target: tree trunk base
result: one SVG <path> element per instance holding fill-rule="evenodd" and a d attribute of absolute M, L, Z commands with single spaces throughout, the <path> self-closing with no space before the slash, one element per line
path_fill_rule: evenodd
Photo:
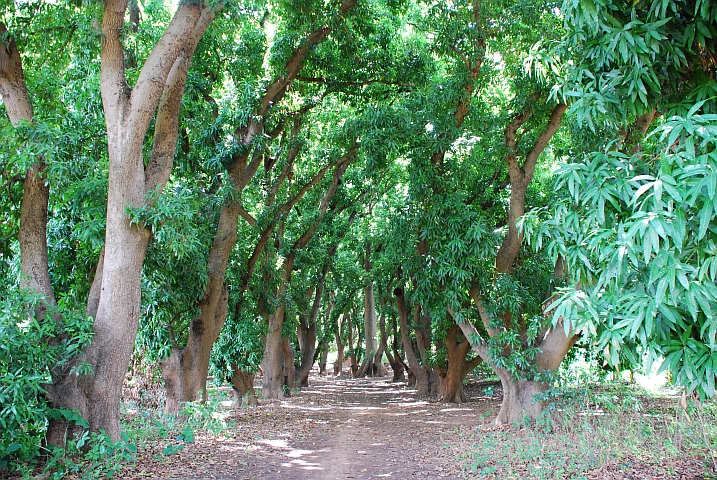
<path fill-rule="evenodd" d="M 503 400 L 501 408 L 495 421 L 496 425 L 521 425 L 533 422 L 541 415 L 544 409 L 544 404 L 538 401 L 534 401 L 534 396 L 545 391 L 549 388 L 549 384 L 535 381 L 507 379 L 501 378 L 503 389 Z"/>
<path fill-rule="evenodd" d="M 243 404 L 247 406 L 258 406 L 259 404 L 253 384 L 254 384 L 255 374 L 241 370 L 235 365 L 233 365 L 233 373 L 230 379 L 233 388 L 234 402 L 232 406 L 234 408 L 239 408 Z"/>

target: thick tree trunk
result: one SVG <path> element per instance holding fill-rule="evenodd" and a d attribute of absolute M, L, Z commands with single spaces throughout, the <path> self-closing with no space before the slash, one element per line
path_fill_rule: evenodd
<path fill-rule="evenodd" d="M 243 404 L 247 406 L 258 406 L 259 404 L 254 387 L 255 374 L 239 369 L 235 363 L 232 367 L 232 375 L 229 380 L 232 386 L 233 392 L 233 408 L 239 408 Z"/>
<path fill-rule="evenodd" d="M 514 379 L 509 373 L 499 374 L 503 391 L 503 399 L 499 413 L 495 420 L 496 425 L 511 425 L 520 426 L 532 422 L 542 414 L 544 408 L 544 404 L 533 397 L 538 394 L 545 392 L 551 385 L 535 381 Z"/>
<path fill-rule="evenodd" d="M 214 14 L 199 4 L 180 4 L 175 16 L 145 63 L 132 91 L 127 87 L 124 69 L 124 54 L 119 36 L 123 28 L 127 4 L 126 0 L 106 0 L 104 8 L 101 76 L 102 98 L 106 118 L 109 158 L 109 180 L 105 248 L 99 300 L 93 329 L 94 333 L 92 344 L 85 351 L 82 360 L 92 366 L 93 373 L 80 377 L 66 376 L 47 390 L 57 406 L 78 410 L 88 421 L 92 430 L 103 430 L 114 439 L 120 438 L 119 411 L 122 386 L 131 357 L 138 327 L 141 292 L 141 271 L 151 233 L 141 225 L 131 224 L 126 209 L 145 207 L 148 191 L 160 191 L 170 175 L 177 135 L 177 118 L 188 65 L 199 40 Z M 143 154 L 144 137 L 156 110 L 155 141 L 149 163 L 145 169 Z M 51 424 L 48 436 L 55 436 L 57 428 Z"/>

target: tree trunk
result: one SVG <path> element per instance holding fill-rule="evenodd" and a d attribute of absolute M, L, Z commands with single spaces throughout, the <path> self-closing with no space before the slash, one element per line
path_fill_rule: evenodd
<path fill-rule="evenodd" d="M 409 335 L 408 316 L 408 312 L 405 300 L 403 289 L 397 288 L 393 291 L 396 298 L 399 317 L 403 350 L 406 356 L 410 370 L 409 378 L 411 374 L 415 377 L 415 386 L 419 397 L 430 395 L 430 387 L 428 373 L 419 362 L 414 350 L 411 339 Z"/>
<path fill-rule="evenodd" d="M 319 375 L 324 376 L 327 374 L 327 361 L 329 346 L 328 342 L 325 341 L 321 343 L 320 348 L 319 363 L 318 361 L 319 367 Z"/>
<path fill-rule="evenodd" d="M 233 395 L 234 397 L 233 408 L 237 408 L 241 407 L 243 403 L 248 406 L 258 406 L 259 404 L 254 387 L 255 374 L 239 369 L 235 363 L 232 367 L 232 375 L 229 380 L 233 388 Z"/>
<path fill-rule="evenodd" d="M 460 342 L 458 337 L 459 327 L 454 323 L 448 330 L 445 342 L 448 353 L 448 363 L 446 368 L 437 369 L 440 387 L 438 397 L 438 402 L 451 403 L 462 403 L 467 401 L 463 387 L 463 383 L 466 376 L 482 359 L 478 357 L 469 363 L 465 358 L 471 348 L 469 342 L 463 338 Z"/>
<path fill-rule="evenodd" d="M 93 373 L 81 377 L 67 376 L 48 390 L 56 405 L 78 410 L 88 421 L 93 431 L 103 430 L 115 440 L 120 436 L 119 412 L 122 386 L 131 357 L 138 327 L 141 293 L 141 272 L 150 236 L 149 230 L 130 221 L 126 209 L 145 207 L 148 191 L 160 191 L 169 176 L 177 135 L 177 117 L 189 61 L 198 42 L 213 16 L 210 9 L 202 10 L 201 4 L 180 4 L 175 16 L 143 66 L 133 91 L 127 87 L 124 69 L 124 54 L 120 39 L 127 6 L 126 0 L 106 0 L 102 28 L 101 91 L 106 120 L 109 158 L 109 178 L 105 248 L 100 296 L 93 328 L 93 340 L 81 359 L 93 367 Z M 149 164 L 144 166 L 143 143 L 156 109 L 155 142 Z"/>
<path fill-rule="evenodd" d="M 533 421 L 540 416 L 544 408 L 544 404 L 534 399 L 535 395 L 545 392 L 551 386 L 546 383 L 528 380 L 519 380 L 515 379 L 507 372 L 499 373 L 503 391 L 503 401 L 498 415 L 495 420 L 496 425 L 511 425 L 520 426 Z"/>
<path fill-rule="evenodd" d="M 358 146 L 356 142 L 348 152 L 339 159 L 335 165 L 331 183 L 321 199 L 318 210 L 318 215 L 314 221 L 292 245 L 289 253 L 284 260 L 282 267 L 282 282 L 276 297 L 280 299 L 290 284 L 294 262 L 299 251 L 305 247 L 313 237 L 329 207 L 329 203 L 338 189 L 341 178 L 350 164 L 355 159 Z M 282 331 L 284 316 L 285 302 L 281 299 L 275 313 L 270 317 L 266 339 L 264 363 L 264 390 L 262 394 L 265 398 L 277 398 L 281 396 L 282 366 L 281 359 Z M 291 376 L 293 380 L 293 367 Z"/>
<path fill-rule="evenodd" d="M 283 389 L 286 396 L 290 396 L 290 390 L 295 384 L 295 353 L 288 337 L 284 337 L 282 340 L 283 368 L 284 375 L 283 384 Z"/>
<path fill-rule="evenodd" d="M 422 365 L 429 365 L 428 355 L 431 348 L 431 323 L 430 316 L 422 311 L 421 305 L 414 305 L 414 324 L 418 326 L 415 331 L 416 345 L 421 358 Z M 439 381 L 437 372 L 432 368 L 423 367 L 427 374 L 425 380 L 427 383 L 428 395 L 434 395 L 438 394 L 439 388 Z M 419 387 L 422 389 L 425 387 Z"/>
<path fill-rule="evenodd" d="M 283 367 L 284 357 L 284 353 L 282 349 L 283 338 L 282 337 L 282 330 L 284 311 L 283 305 L 280 305 L 276 312 L 269 317 L 268 326 L 268 330 L 265 342 L 265 348 L 264 359 L 262 363 L 263 378 L 262 387 L 262 398 L 267 399 L 283 398 L 284 393 L 284 371 Z"/>
<path fill-rule="evenodd" d="M 365 358 L 356 376 L 362 377 L 367 375 L 372 376 L 383 376 L 383 371 L 380 361 L 376 364 L 376 355 L 379 349 L 377 338 L 377 323 L 373 282 L 364 288 L 364 323 L 365 345 Z"/>
<path fill-rule="evenodd" d="M 406 379 L 404 372 L 408 373 L 409 369 L 403 360 L 401 351 L 399 349 L 401 336 L 398 330 L 399 328 L 398 322 L 394 318 L 393 325 L 393 342 L 392 340 L 393 361 L 391 364 L 393 371 L 393 382 L 403 381 Z M 408 381 L 408 385 L 415 385 L 415 376 L 412 383 L 409 377 Z"/>
<path fill-rule="evenodd" d="M 286 92 L 288 87 L 302 68 L 304 59 L 314 45 L 324 39 L 332 30 L 328 27 L 322 27 L 308 35 L 287 61 L 285 65 L 285 73 L 276 77 L 272 83 L 267 86 L 252 121 L 248 125 L 236 129 L 235 136 L 245 147 L 232 158 L 229 170 L 229 181 L 239 196 L 226 203 L 220 210 L 220 218 L 208 260 L 209 281 L 199 305 L 201 313 L 192 323 L 188 344 L 209 345 L 209 350 L 220 334 L 226 315 L 220 315 L 222 311 L 226 312 L 228 299 L 222 295 L 226 274 L 228 259 L 237 240 L 238 218 L 244 211 L 241 205 L 241 193 L 256 172 L 260 164 L 260 156 L 256 155 L 249 161 L 253 144 L 256 137 L 264 134 L 264 120 L 273 105 L 279 104 Z M 209 357 L 201 354 L 198 359 L 188 363 L 181 358 L 167 359 L 168 374 L 177 377 L 189 375 L 199 378 L 208 369 Z M 197 393 L 205 388 L 205 384 L 193 392 L 197 382 L 192 382 L 191 388 L 180 389 L 175 393 L 168 392 L 167 398 L 174 397 L 179 401 L 170 403 L 170 407 L 196 397 Z M 270 380 L 270 391 L 277 386 L 273 382 L 282 375 L 273 370 L 268 376 Z M 356 4 L 353 0 L 341 4 L 340 10 L 343 15 Z M 266 336 L 276 343 L 275 347 L 280 346 L 281 323 L 279 323 L 279 339 L 275 334 Z M 189 374 L 182 374 L 182 365 L 190 365 L 198 371 Z M 269 355 L 271 363 L 276 361 L 280 356 L 276 351 L 276 355 Z M 259 255 L 264 245 L 260 243 L 255 250 L 255 255 Z M 175 349 L 171 355 L 184 355 L 181 350 Z M 283 312 L 280 319 L 274 318 L 274 321 L 283 321 Z M 323 173 L 314 180 L 318 181 L 323 177 Z M 313 180 L 306 188 L 314 185 Z M 248 284 L 249 279 L 245 278 L 244 283 Z M 296 201 L 304 194 L 304 189 Z"/>
<path fill-rule="evenodd" d="M 44 301 L 36 306 L 36 317 L 39 322 L 44 321 L 46 308 L 57 305 L 50 279 L 46 236 L 48 212 L 49 193 L 50 189 L 45 177 L 45 164 L 40 157 L 37 162 L 24 173 L 19 236 L 21 267 L 21 288 L 36 292 L 44 297 Z M 20 53 L 14 40 L 6 43 L 0 38 L 0 94 L 11 124 L 17 126 L 21 121 L 32 122 L 34 116 L 33 109 L 27 89 Z M 0 22 L 0 35 L 8 32 L 5 25 Z"/>
<path fill-rule="evenodd" d="M 337 359 L 334 364 L 334 376 L 340 376 L 343 372 L 343 364 L 345 360 L 345 353 L 344 355 L 345 345 L 342 339 L 342 332 L 343 326 L 346 322 L 346 317 L 343 313 L 338 320 L 338 327 L 336 335 L 335 335 L 337 347 Z"/>
<path fill-rule="evenodd" d="M 309 374 L 314 362 L 314 357 L 316 349 L 316 321 L 310 321 L 310 318 L 301 318 L 298 327 L 298 335 L 301 354 L 301 363 L 296 370 L 296 386 L 304 388 L 309 386 L 308 381 Z"/>
<path fill-rule="evenodd" d="M 165 384 L 166 396 L 165 410 L 176 414 L 180 409 L 183 402 L 190 402 L 199 400 L 201 392 L 202 400 L 206 401 L 206 384 L 212 347 L 218 337 L 227 315 L 228 301 L 228 292 L 225 284 L 222 290 L 222 296 L 215 300 L 214 308 L 206 309 L 217 315 L 213 321 L 205 321 L 202 316 L 202 311 L 191 323 L 191 333 L 185 348 L 178 348 L 175 344 L 169 357 L 159 363 Z M 208 305 L 204 302 L 203 307 Z"/>
<path fill-rule="evenodd" d="M 355 378 L 359 368 L 357 360 L 356 352 L 356 348 L 354 346 L 353 329 L 353 325 L 350 316 L 348 322 L 348 328 L 347 343 L 349 350 L 349 356 L 351 364 L 351 375 Z M 358 343 L 357 341 L 356 347 L 358 347 Z"/>

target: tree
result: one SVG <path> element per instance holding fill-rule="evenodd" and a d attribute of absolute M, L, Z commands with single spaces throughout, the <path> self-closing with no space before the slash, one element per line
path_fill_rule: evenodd
<path fill-rule="evenodd" d="M 131 221 L 126 208 L 138 208 L 148 203 L 147 193 L 160 191 L 170 173 L 177 136 L 177 118 L 188 67 L 193 51 L 214 14 L 214 9 L 198 4 L 182 4 L 159 42 L 147 59 L 133 89 L 129 88 L 125 75 L 124 52 L 120 40 L 127 1 L 108 1 L 105 6 L 102 27 L 103 34 L 101 84 L 107 124 L 109 153 L 109 183 L 105 249 L 98 265 L 97 274 L 87 302 L 87 314 L 95 316 L 93 343 L 85 349 L 81 360 L 92 368 L 92 373 L 79 376 L 67 370 L 55 377 L 47 392 L 55 406 L 78 410 L 94 430 L 102 429 L 114 437 L 119 437 L 119 408 L 121 387 L 134 344 L 139 316 L 140 274 L 147 245 L 151 234 L 150 230 Z M 34 173 L 28 176 L 28 190 L 23 195 L 25 226 L 20 242 L 28 245 L 21 254 L 23 264 L 27 265 L 26 285 L 41 292 L 50 306 L 54 303 L 52 287 L 48 276 L 46 237 L 47 188 L 43 176 L 43 166 L 41 162 L 32 167 Z M 156 111 L 154 143 L 151 160 L 145 168 L 142 150 L 146 133 Z M 16 93 L 23 79 L 17 52 L 8 44 L 13 74 L 9 79 Z M 64 438 L 65 424 L 58 422 L 52 424 L 48 436 L 49 442 L 61 444 Z M 32 109 L 25 100 L 22 112 L 10 115 L 32 119 Z"/>
<path fill-rule="evenodd" d="M 574 106 L 578 118 L 600 133 L 586 154 L 573 153 L 569 162 L 556 172 L 556 189 L 562 193 L 552 206 L 524 223 L 536 247 L 546 244 L 553 257 L 563 257 L 571 280 L 553 305 L 553 322 L 594 337 L 608 362 L 617 366 L 622 355 L 637 359 L 646 356 L 648 365 L 664 356 L 663 369 L 670 368 L 676 382 L 705 398 L 714 395 L 715 372 L 714 329 L 711 320 L 715 296 L 711 259 L 714 210 L 710 195 L 714 140 L 715 79 L 714 37 L 717 30 L 715 6 L 705 2 L 669 2 L 641 2 L 630 7 L 611 2 L 600 5 L 566 5 L 570 39 L 586 52 L 576 78 L 581 80 L 570 94 L 581 99 Z M 642 139 L 658 117 L 664 118 L 646 139 Z M 611 41 L 594 42 L 596 35 Z M 543 215 L 543 222 L 533 222 Z"/>

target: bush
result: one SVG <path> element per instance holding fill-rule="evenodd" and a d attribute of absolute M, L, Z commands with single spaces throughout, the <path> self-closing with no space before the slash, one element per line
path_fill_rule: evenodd
<path fill-rule="evenodd" d="M 40 453 L 41 443 L 46 431 L 49 418 L 61 416 L 70 420 L 80 420 L 74 413 L 50 408 L 46 395 L 45 387 L 51 380 L 51 373 L 66 369 L 68 374 L 79 374 L 83 366 L 69 368 L 69 362 L 91 339 L 91 320 L 82 315 L 48 310 L 46 318 L 42 323 L 36 318 L 35 307 L 43 301 L 40 296 L 20 290 L 6 293 L 5 298 L 0 301 L 0 469 L 21 470 L 32 465 Z M 61 322 L 52 318 L 62 318 Z"/>

